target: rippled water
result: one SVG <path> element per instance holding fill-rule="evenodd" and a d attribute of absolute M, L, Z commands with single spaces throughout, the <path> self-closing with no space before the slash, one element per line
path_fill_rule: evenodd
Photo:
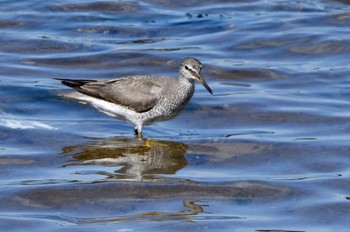
<path fill-rule="evenodd" d="M 273 0 L 230 1 L 171 1 L 167 0 L 141 1 L 46 1 L 32 0 L 28 1 L 0 1 L 0 222 L 2 231 L 271 231 L 348 231 L 350 211 L 349 133 L 350 129 L 350 73 L 349 62 L 350 40 L 350 1 L 295 1 Z M 144 140 L 135 139 L 131 126 L 97 112 L 94 108 L 59 97 L 70 90 L 52 78 L 110 79 L 129 74 L 158 74 L 176 76 L 179 64 L 186 56 L 194 56 L 203 63 L 202 75 L 214 91 L 214 95 L 209 95 L 202 86 L 198 85 L 194 96 L 182 114 L 173 120 L 144 127 Z"/>

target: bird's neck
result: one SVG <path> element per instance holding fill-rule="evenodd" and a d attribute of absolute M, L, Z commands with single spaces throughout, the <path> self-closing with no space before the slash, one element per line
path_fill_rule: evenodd
<path fill-rule="evenodd" d="M 185 77 L 181 76 L 178 79 L 179 83 L 178 88 L 180 88 L 179 92 L 183 93 L 183 97 L 186 98 L 186 102 L 190 100 L 194 92 L 195 86 L 194 79 L 189 79 Z"/>

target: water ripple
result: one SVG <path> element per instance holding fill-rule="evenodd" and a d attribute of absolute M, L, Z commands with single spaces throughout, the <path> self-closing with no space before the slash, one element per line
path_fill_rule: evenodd
<path fill-rule="evenodd" d="M 111 1 L 79 0 L 47 1 L 34 0 L 30 1 L 3 1 L 0 5 L 0 142 L 1 223 L 3 230 L 30 231 L 64 230 L 75 231 L 132 231 L 136 230 L 151 231 L 347 231 L 349 212 L 349 184 L 350 79 L 349 60 L 350 6 L 346 0 L 303 0 L 297 1 L 273 0 L 225 1 L 221 0 L 201 1 L 197 0 L 187 1 L 153 0 L 145 1 Z M 203 63 L 202 75 L 214 91 L 212 96 L 201 86 L 197 86 L 194 96 L 181 114 L 172 120 L 144 127 L 145 140 L 136 140 L 131 125 L 106 116 L 92 108 L 60 97 L 67 89 L 53 78 L 94 79 L 110 79 L 133 74 L 178 75 L 178 66 L 182 59 L 193 55 Z"/>

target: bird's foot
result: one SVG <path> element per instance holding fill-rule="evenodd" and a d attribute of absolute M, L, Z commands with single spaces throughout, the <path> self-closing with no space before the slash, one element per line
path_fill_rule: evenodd
<path fill-rule="evenodd" d="M 138 139 L 142 139 L 143 138 L 142 133 L 139 133 L 136 127 L 134 130 L 135 136 L 136 134 Z"/>

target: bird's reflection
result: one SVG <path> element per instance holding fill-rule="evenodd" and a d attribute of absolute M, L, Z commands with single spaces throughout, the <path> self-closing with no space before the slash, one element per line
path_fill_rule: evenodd
<path fill-rule="evenodd" d="M 63 150 L 63 154 L 72 156 L 74 159 L 64 166 L 81 165 L 98 165 L 118 168 L 114 173 L 102 172 L 100 170 L 98 174 L 106 175 L 108 179 L 115 179 L 129 181 L 161 181 L 169 178 L 162 177 L 162 175 L 169 174 L 174 174 L 179 170 L 188 165 L 184 155 L 188 148 L 185 144 L 171 141 L 142 140 L 128 139 L 110 138 L 108 139 L 92 139 L 89 144 L 80 145 L 65 147 Z"/>

